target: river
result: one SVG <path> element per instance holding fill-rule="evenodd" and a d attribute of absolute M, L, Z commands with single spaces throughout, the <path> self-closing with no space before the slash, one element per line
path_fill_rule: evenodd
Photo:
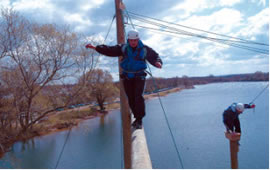
<path fill-rule="evenodd" d="M 179 169 L 184 167 L 186 169 L 211 169 L 213 168 L 224 169 L 230 168 L 230 161 L 229 142 L 225 137 L 224 133 L 225 129 L 222 120 L 222 112 L 233 102 L 250 103 L 261 91 L 266 86 L 268 82 L 234 82 L 232 83 L 219 83 L 195 86 L 195 89 L 184 90 L 161 98 L 173 134 L 179 151 L 182 163 L 182 165 L 179 160 L 161 107 L 157 98 L 154 98 L 146 101 L 146 105 L 147 115 L 144 120 L 144 127 L 153 168 L 164 169 Z M 121 121 L 119 110 L 115 110 L 106 116 L 83 121 L 79 126 L 73 128 L 67 141 L 57 168 L 74 169 L 86 168 L 89 169 L 106 169 L 111 168 L 116 169 L 123 168 L 123 159 L 121 136 Z M 253 109 L 246 109 L 240 117 L 242 132 L 240 143 L 240 149 L 238 156 L 239 168 L 246 169 L 269 169 L 269 91 L 267 88 L 255 102 L 257 108 Z M 0 161 L 0 168 L 31 168 L 35 169 L 42 168 L 48 169 L 55 168 L 67 136 L 69 131 L 65 131 L 35 138 L 24 143 L 18 142 L 14 145 L 11 151 L 6 154 Z"/>

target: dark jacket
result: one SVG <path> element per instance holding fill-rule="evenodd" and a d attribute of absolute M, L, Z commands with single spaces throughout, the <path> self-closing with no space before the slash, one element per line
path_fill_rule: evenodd
<path fill-rule="evenodd" d="M 122 47 L 126 44 L 118 44 L 120 45 L 110 46 L 104 45 L 100 45 L 96 46 L 96 51 L 102 54 L 107 56 L 114 57 L 123 56 L 121 62 L 127 57 L 125 53 L 124 51 L 123 53 Z M 157 62 L 160 62 L 162 65 L 162 61 L 157 53 L 151 48 L 146 45 L 144 45 L 146 52 L 145 60 L 147 60 L 151 65 L 155 66 L 156 61 Z M 146 76 L 145 72 L 144 74 L 139 75 L 141 76 Z"/>
<path fill-rule="evenodd" d="M 226 109 L 223 114 L 223 118 L 227 120 L 234 121 L 232 120 L 238 119 L 239 113 L 238 114 L 235 107 L 236 105 L 236 103 L 234 103 Z M 248 104 L 244 104 L 244 108 L 250 108 L 252 107 Z"/>
<path fill-rule="evenodd" d="M 234 128 L 236 129 L 235 131 L 241 133 L 241 129 L 240 125 L 239 116 L 240 113 L 237 112 L 235 106 L 236 108 L 236 103 L 234 103 L 226 109 L 223 113 L 223 123 L 232 131 L 234 131 Z M 247 104 L 244 104 L 244 108 L 251 108 L 251 105 Z"/>

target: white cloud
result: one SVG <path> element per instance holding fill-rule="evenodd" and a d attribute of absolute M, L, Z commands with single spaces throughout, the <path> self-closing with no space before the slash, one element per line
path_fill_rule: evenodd
<path fill-rule="evenodd" d="M 212 67 L 222 65 L 225 63 L 225 58 L 229 55 L 222 52 L 230 47 L 229 46 L 212 43 L 206 40 L 184 36 L 185 37 L 176 37 L 168 39 L 168 36 L 155 33 L 148 33 L 151 35 L 149 39 L 145 40 L 146 43 L 159 52 L 161 56 L 167 56 L 163 59 L 168 63 L 172 63 L 172 62 L 182 68 L 186 68 L 194 66 L 199 67 Z M 179 24 L 201 29 L 205 30 L 214 31 L 218 33 L 226 34 L 232 32 L 232 30 L 241 25 L 243 21 L 243 16 L 239 11 L 229 8 L 224 8 L 220 10 L 215 12 L 208 16 L 193 16 L 184 21 L 180 20 Z M 170 19 L 170 21 L 175 20 L 174 15 L 168 15 L 165 17 Z M 202 33 L 193 30 L 192 32 L 197 33 Z"/>
<path fill-rule="evenodd" d="M 243 0 L 220 0 L 219 2 L 220 6 L 234 6 L 234 5 L 239 3 Z"/>
<path fill-rule="evenodd" d="M 160 34 L 158 34 L 151 32 L 147 32 L 148 35 L 150 35 L 150 38 L 144 40 L 142 37 L 143 44 L 144 42 L 145 44 L 150 46 L 154 49 L 158 49 L 159 51 L 160 52 L 161 52 L 167 49 L 169 47 L 165 44 L 163 43 L 167 43 L 164 40 L 164 36 Z M 160 43 L 157 43 L 158 42 Z"/>
<path fill-rule="evenodd" d="M 184 0 L 186 1 L 182 2 L 171 9 L 171 10 L 175 12 L 176 11 L 181 11 L 181 13 L 184 12 L 184 14 L 181 14 L 181 18 L 184 18 L 190 16 L 191 13 L 198 12 L 204 10 L 206 8 L 213 8 L 215 5 L 212 3 L 208 3 L 208 1 L 206 0 L 199 0 L 201 1 L 195 0 Z"/>
<path fill-rule="evenodd" d="M 247 20 L 248 21 L 246 27 L 239 32 L 240 35 L 249 36 L 247 37 L 252 36 L 260 34 L 264 34 L 269 36 L 268 27 L 266 31 L 266 29 L 267 24 L 269 28 L 269 9 L 269 8 L 266 8 L 259 13 L 254 16 L 249 17 Z"/>
<path fill-rule="evenodd" d="M 181 12 L 181 18 L 185 18 L 190 16 L 190 15 L 194 13 L 204 11 L 205 9 L 209 9 L 207 10 L 217 7 L 229 7 L 241 2 L 241 0 L 221 0 L 217 1 L 207 0 L 185 0 L 185 1 L 180 3 L 172 8 L 171 9 L 173 12 L 177 11 Z M 185 14 L 182 14 L 183 13 Z"/>
<path fill-rule="evenodd" d="M 242 24 L 243 18 L 242 14 L 238 11 L 233 9 L 228 8 L 224 8 L 207 16 L 197 16 L 195 15 L 187 19 L 183 22 L 182 21 L 183 25 L 187 25 L 195 28 L 199 28 L 203 30 L 207 30 L 220 33 L 227 33 L 231 32 L 232 29 Z"/>
<path fill-rule="evenodd" d="M 260 6 L 261 5 L 265 7 L 266 5 L 266 0 L 253 0 L 250 2 L 256 3 Z"/>
<path fill-rule="evenodd" d="M 41 0 L 43 1 L 39 0 L 20 0 L 22 1 L 17 1 L 12 4 L 12 6 L 13 6 L 15 10 L 23 10 L 40 9 L 48 9 L 52 7 L 52 3 L 51 5 L 50 0 Z"/>
<path fill-rule="evenodd" d="M 10 0 L 1 0 L 0 4 L 0 8 L 5 7 L 3 8 L 8 8 L 10 5 Z"/>
<path fill-rule="evenodd" d="M 182 55 L 186 55 L 188 53 L 193 53 L 191 54 L 198 53 L 200 49 L 199 48 L 199 42 L 190 42 L 192 41 L 184 43 L 177 45 L 179 44 L 175 44 L 175 47 L 177 47 L 173 49 L 175 53 L 177 56 Z"/>
<path fill-rule="evenodd" d="M 201 66 L 216 66 L 223 65 L 224 63 L 224 54 L 221 52 L 219 47 L 207 46 L 200 55 L 201 56 L 197 59 L 200 61 L 199 64 Z"/>
<path fill-rule="evenodd" d="M 100 1 L 91 0 L 80 1 L 80 3 L 85 4 L 77 7 L 79 7 L 77 11 L 72 11 L 66 10 L 67 5 L 65 3 L 65 7 L 61 6 L 63 4 L 57 4 L 56 2 L 55 4 L 53 0 L 19 0 L 12 3 L 12 7 L 16 10 L 20 12 L 30 13 L 32 18 L 36 20 L 37 21 L 41 21 L 45 20 L 50 22 L 53 23 L 58 21 L 63 22 L 66 24 L 72 25 L 75 31 L 79 32 L 83 32 L 87 30 L 87 28 L 88 28 L 93 25 L 93 23 L 87 15 L 88 11 L 94 8 L 98 8 L 103 4 L 105 0 L 98 0 Z M 0 4 L 1 5 L 2 1 Z"/>
<path fill-rule="evenodd" d="M 53 7 L 55 3 L 54 4 L 54 0 L 18 0 L 14 2 L 13 1 L 12 6 L 17 10 L 37 9 L 38 8 L 43 10 L 50 7 Z M 82 4 L 80 8 L 80 9 L 84 11 L 93 8 L 98 8 L 106 1 L 104 0 L 85 0 L 81 0 L 80 3 Z M 1 0 L 1 2 L 0 4 L 6 4 L 10 2 L 10 0 Z M 55 10 L 57 10 L 57 7 L 55 7 Z M 65 3 L 64 1 L 63 3 Z M 66 6 L 68 6 L 67 4 Z"/>
<path fill-rule="evenodd" d="M 89 19 L 85 18 L 83 18 L 83 15 L 78 13 L 72 13 L 74 14 L 67 13 L 63 16 L 66 23 L 71 24 L 77 25 L 75 27 L 75 31 L 79 31 L 78 32 L 82 31 L 93 24 Z"/>
<path fill-rule="evenodd" d="M 81 8 L 82 10 L 86 11 L 93 8 L 98 8 L 106 1 L 104 0 L 89 0 L 91 1 L 87 0 L 89 1 L 86 0 L 85 3 L 82 3 Z"/>
<path fill-rule="evenodd" d="M 235 31 L 234 29 L 238 28 L 244 25 L 244 15 L 239 11 L 235 9 L 231 8 L 221 8 L 221 9 L 208 14 L 209 15 L 200 15 L 196 13 L 193 15 L 187 18 L 183 19 L 178 12 L 171 13 L 173 14 L 171 15 L 165 15 L 167 16 L 161 19 L 167 21 L 181 25 L 187 26 L 193 28 L 197 28 L 201 30 L 204 30 L 214 32 L 221 34 L 230 34 Z M 193 30 L 178 26 L 173 26 L 179 29 L 197 34 L 204 34 L 200 31 Z"/>
<path fill-rule="evenodd" d="M 260 0 L 260 4 L 263 4 L 261 5 L 266 6 L 266 0 Z"/>
<path fill-rule="evenodd" d="M 213 74 L 217 75 L 233 73 L 250 72 L 258 70 L 268 71 L 268 58 L 264 57 L 255 57 L 256 53 L 250 53 L 240 49 L 240 53 L 235 47 L 232 51 L 229 46 L 211 42 L 203 39 L 180 35 L 178 36 L 174 35 L 160 34 L 160 32 L 150 31 L 143 29 L 138 30 L 147 37 L 142 37 L 142 41 L 159 53 L 163 60 L 164 64 L 163 70 L 153 69 L 153 73 L 160 76 L 169 77 L 184 74 L 190 76 L 206 75 Z M 262 9 L 269 3 L 265 0 L 193 0 L 182 0 L 171 9 L 165 9 L 157 15 L 156 15 L 149 10 L 147 16 L 157 17 L 163 20 L 191 27 L 227 35 L 256 40 L 258 34 L 265 39 L 269 38 L 269 31 L 266 31 L 269 21 L 269 8 Z M 95 24 L 93 19 L 102 16 L 107 16 L 106 12 L 114 8 L 114 2 L 110 0 L 67 0 L 71 3 L 66 3 L 66 1 L 50 0 L 16 0 L 12 5 L 13 9 L 35 19 L 42 18 L 45 22 L 55 23 L 61 22 L 70 24 L 75 30 L 84 33 L 84 31 L 90 34 L 90 32 L 96 36 L 90 38 L 102 43 L 106 34 L 111 21 L 109 20 L 102 20 Z M 118 76 L 116 71 L 117 65 L 117 59 L 113 59 L 106 57 L 100 57 L 101 61 L 100 66 L 110 70 L 109 65 L 115 65 L 111 72 L 115 72 L 114 77 Z M 114 24 L 110 34 L 105 43 L 114 45 L 116 40 Z M 11 5 L 11 0 L 0 0 L 0 6 L 7 6 Z M 162 1 L 154 0 L 149 0 L 149 3 L 159 3 Z M 206 34 L 193 30 L 187 30 L 199 34 Z M 243 59 L 241 56 L 247 54 L 248 58 Z M 247 16 L 251 15 L 255 12 L 254 16 L 247 18 Z M 179 29 L 186 30 L 185 28 L 179 26 Z M 146 23 L 142 26 L 148 26 Z M 231 69 L 237 65 L 237 68 Z M 108 3 L 112 3 L 111 7 Z M 161 15 L 164 15 L 163 19 Z"/>
<path fill-rule="evenodd" d="M 83 24 L 84 22 L 84 21 L 81 15 L 77 13 L 73 14 L 68 14 L 68 13 L 64 15 L 64 19 L 68 22 L 72 23 L 73 22 L 78 22 L 79 24 Z"/>

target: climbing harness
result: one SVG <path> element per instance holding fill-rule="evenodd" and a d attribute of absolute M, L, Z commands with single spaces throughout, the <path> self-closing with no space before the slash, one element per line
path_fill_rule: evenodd
<path fill-rule="evenodd" d="M 141 70 L 145 70 L 147 67 L 145 59 L 145 52 L 143 43 L 139 40 L 138 45 L 135 51 L 132 50 L 130 46 L 126 44 L 121 47 L 121 50 L 123 54 L 123 59 L 121 59 L 120 65 L 123 70 L 124 70 L 123 73 L 124 74 L 129 78 L 134 78 L 136 74 L 128 72 L 136 72 L 140 71 L 143 74 Z"/>

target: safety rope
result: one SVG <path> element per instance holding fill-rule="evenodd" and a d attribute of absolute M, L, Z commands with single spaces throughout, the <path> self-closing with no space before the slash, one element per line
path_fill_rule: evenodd
<path fill-rule="evenodd" d="M 109 34 L 114 20 L 116 16 L 114 15 L 110 25 L 108 31 L 106 35 L 103 43 L 105 43 L 106 40 Z"/>
<path fill-rule="evenodd" d="M 65 148 L 67 142 L 69 138 L 70 134 L 72 128 L 70 128 L 65 141 L 60 154 L 57 161 L 55 168 L 56 170 L 58 166 L 58 165 L 60 161 Z M 105 43 L 106 40 L 110 32 L 113 22 L 115 18 L 115 15 L 114 15 L 110 25 L 108 31 L 106 35 L 103 43 Z"/>
<path fill-rule="evenodd" d="M 56 164 L 55 169 L 57 169 L 59 163 L 61 158 L 64 151 L 64 149 L 68 140 L 68 139 L 70 135 L 70 133 L 72 129 L 71 126 L 69 130 L 65 141 L 61 151 Z"/>
<path fill-rule="evenodd" d="M 158 97 L 161 107 L 163 111 L 163 112 L 167 125 L 170 132 L 171 137 L 174 144 L 174 146 L 176 150 L 178 158 L 182 168 L 184 169 L 184 167 L 181 157 L 180 153 L 176 144 L 175 138 L 172 132 L 172 130 L 169 123 L 168 118 L 166 113 L 162 102 L 161 99 L 158 89 L 155 79 L 152 74 L 149 64 L 147 62 L 147 65 L 149 69 L 150 72 L 147 71 L 147 72 L 151 77 L 153 81 L 156 91 L 158 95 Z"/>
<path fill-rule="evenodd" d="M 110 24 L 109 28 L 107 32 L 104 40 L 103 43 L 104 44 L 110 32 L 113 22 L 116 17 L 115 15 L 114 15 Z M 99 52 L 98 59 L 101 55 Z"/>
<path fill-rule="evenodd" d="M 264 89 L 249 103 L 253 103 L 265 90 L 269 87 L 269 82 Z"/>

